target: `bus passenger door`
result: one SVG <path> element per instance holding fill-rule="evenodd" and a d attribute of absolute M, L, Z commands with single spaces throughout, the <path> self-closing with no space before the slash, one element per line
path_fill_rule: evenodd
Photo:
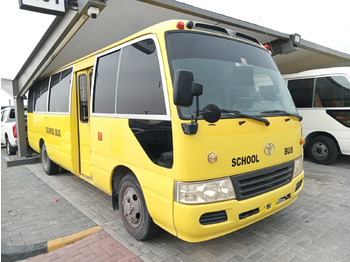
<path fill-rule="evenodd" d="M 90 157 L 91 159 L 90 150 L 90 127 L 89 110 L 89 106 L 91 86 L 91 80 L 92 68 L 85 70 L 79 71 L 77 74 L 78 110 L 78 120 L 79 150 L 79 154 L 80 174 L 86 177 L 91 178 L 91 170 Z"/>

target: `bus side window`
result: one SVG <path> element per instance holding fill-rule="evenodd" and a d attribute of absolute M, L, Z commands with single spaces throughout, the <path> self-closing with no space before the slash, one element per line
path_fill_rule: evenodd
<path fill-rule="evenodd" d="M 159 62 L 154 41 L 151 39 L 147 39 L 123 48 L 122 52 L 118 77 L 117 98 L 116 105 L 118 114 L 154 115 L 166 115 L 166 110 L 160 70 L 159 66 Z"/>
<path fill-rule="evenodd" d="M 342 107 L 346 106 L 348 98 L 346 97 L 350 97 L 350 85 L 348 81 L 345 77 L 341 76 L 331 76 L 327 77 L 321 77 L 316 79 L 315 90 L 320 96 L 322 103 L 324 107 Z"/>
<path fill-rule="evenodd" d="M 29 91 L 28 100 L 28 108 L 27 106 L 28 113 L 33 113 L 34 109 L 34 103 L 35 89 L 36 83 L 34 83 L 31 87 Z"/>
<path fill-rule="evenodd" d="M 51 76 L 50 89 L 49 111 L 51 112 L 68 113 L 70 108 L 70 93 L 72 70 L 72 68 L 69 68 L 56 74 Z"/>
<path fill-rule="evenodd" d="M 87 85 L 87 75 L 85 74 L 79 76 L 79 90 L 80 108 L 80 121 L 86 123 L 88 122 L 88 104 Z"/>
<path fill-rule="evenodd" d="M 308 79 L 304 79 L 290 80 L 288 82 L 288 88 L 290 92 L 295 104 L 297 108 L 311 108 L 313 105 L 313 100 L 314 102 L 313 95 L 313 85 L 314 81 L 313 77 Z"/>
<path fill-rule="evenodd" d="M 47 112 L 47 97 L 49 81 L 50 78 L 48 77 L 44 79 L 37 82 L 36 86 L 34 102 L 34 111 L 41 112 Z"/>

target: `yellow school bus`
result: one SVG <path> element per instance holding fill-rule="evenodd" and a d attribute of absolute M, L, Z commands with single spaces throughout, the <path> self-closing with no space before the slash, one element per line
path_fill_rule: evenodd
<path fill-rule="evenodd" d="M 114 210 L 120 209 L 122 220 L 127 231 L 138 240 L 146 240 L 154 236 L 159 227 L 186 241 L 199 242 L 224 235 L 251 224 L 284 208 L 295 200 L 303 187 L 304 178 L 302 148 L 301 119 L 281 76 L 268 50 L 252 37 L 220 27 L 191 21 L 170 20 L 153 26 L 83 58 L 40 78 L 30 89 L 28 107 L 28 139 L 31 147 L 40 153 L 45 172 L 50 175 L 55 174 L 60 166 L 99 188 L 111 196 Z"/>

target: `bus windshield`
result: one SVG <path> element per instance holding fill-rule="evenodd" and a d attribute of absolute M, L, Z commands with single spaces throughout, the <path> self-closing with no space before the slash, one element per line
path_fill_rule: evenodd
<path fill-rule="evenodd" d="M 166 39 L 170 69 L 173 81 L 175 73 L 179 70 L 189 70 L 193 72 L 194 76 L 194 81 L 199 84 L 203 85 L 203 93 L 199 98 L 199 109 L 201 110 L 205 105 L 212 104 L 216 105 L 222 110 L 222 118 L 240 117 L 235 112 L 252 115 L 261 116 L 270 116 L 274 114 L 278 115 L 282 112 L 296 114 L 296 108 L 281 76 L 269 53 L 262 48 L 257 47 L 251 44 L 228 38 L 201 33 L 189 32 L 168 32 Z M 179 107 L 180 118 L 187 119 L 195 113 L 196 107 L 194 102 L 191 107 Z"/>

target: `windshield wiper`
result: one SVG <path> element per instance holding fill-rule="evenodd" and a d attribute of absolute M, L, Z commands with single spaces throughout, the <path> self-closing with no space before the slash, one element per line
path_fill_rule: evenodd
<path fill-rule="evenodd" d="M 242 117 L 251 119 L 262 122 L 266 124 L 266 126 L 269 126 L 270 124 L 270 122 L 266 119 L 256 116 L 242 113 L 242 112 L 235 110 L 231 110 L 221 109 L 221 112 L 224 113 L 232 113 L 238 116 L 241 116 Z"/>
<path fill-rule="evenodd" d="M 298 114 L 292 113 L 282 110 L 273 110 L 269 111 L 264 111 L 260 113 L 274 114 L 287 116 L 291 116 L 296 118 L 300 121 L 302 121 L 303 117 L 302 116 Z"/>

